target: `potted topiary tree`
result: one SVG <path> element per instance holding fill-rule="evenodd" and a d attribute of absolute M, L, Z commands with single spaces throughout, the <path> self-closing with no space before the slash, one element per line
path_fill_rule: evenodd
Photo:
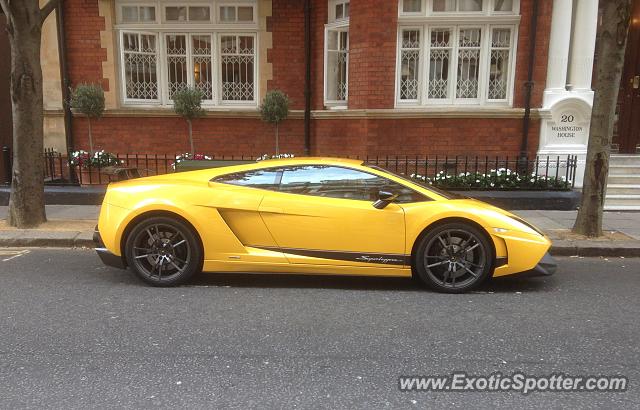
<path fill-rule="evenodd" d="M 99 84 L 87 83 L 83 83 L 78 85 L 75 89 L 71 89 L 69 104 L 73 110 L 87 117 L 88 123 L 89 152 L 82 150 L 78 150 L 70 153 L 69 158 L 69 166 L 75 169 L 73 179 L 77 176 L 81 185 L 107 183 L 110 181 L 110 177 L 103 174 L 104 169 L 110 167 L 120 165 L 121 161 L 117 159 L 115 155 L 109 152 L 103 150 L 97 151 L 94 148 L 94 143 L 92 133 L 92 120 L 102 117 L 105 107 L 105 100 L 103 88 Z"/>
<path fill-rule="evenodd" d="M 194 87 L 186 86 L 177 91 L 173 94 L 174 110 L 177 114 L 183 117 L 187 121 L 191 156 L 195 156 L 195 151 L 192 130 L 192 119 L 204 116 L 204 111 L 201 106 L 202 105 L 203 95 L 202 91 Z"/>
<path fill-rule="evenodd" d="M 270 90 L 265 96 L 262 105 L 260 106 L 260 110 L 263 121 L 270 123 L 275 124 L 275 140 L 276 156 L 279 156 L 279 123 L 288 117 L 290 100 L 287 95 L 283 92 L 279 90 Z"/>
<path fill-rule="evenodd" d="M 105 108 L 105 101 L 104 92 L 101 86 L 97 84 L 84 84 L 84 83 L 71 90 L 70 103 L 71 108 L 87 117 L 88 121 L 89 151 L 90 155 L 93 155 L 94 151 L 92 132 L 92 119 L 97 119 L 101 117 Z"/>

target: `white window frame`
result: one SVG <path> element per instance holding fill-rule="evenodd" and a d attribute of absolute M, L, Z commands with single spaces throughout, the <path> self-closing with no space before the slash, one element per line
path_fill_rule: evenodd
<path fill-rule="evenodd" d="M 427 4 L 427 0 L 421 0 L 421 7 L 419 12 L 405 12 L 404 9 L 404 0 L 399 0 L 398 3 L 398 15 L 401 16 L 421 16 L 425 13 Z"/>
<path fill-rule="evenodd" d="M 517 49 L 520 18 L 520 0 L 514 0 L 513 7 L 513 12 L 493 12 L 494 0 L 484 0 L 482 13 L 476 12 L 449 13 L 441 12 L 431 13 L 433 0 L 422 0 L 422 13 L 403 13 L 402 0 L 398 0 L 398 23 L 395 90 L 395 107 L 400 108 L 415 108 L 433 106 L 513 106 L 513 102 Z M 457 82 L 459 40 L 459 32 L 461 28 L 481 28 L 480 67 L 479 74 L 478 99 L 457 98 L 456 94 Z M 452 28 L 452 44 L 449 70 L 448 99 L 428 99 L 431 44 L 431 29 Z M 491 37 L 493 28 L 507 28 L 511 29 L 508 71 L 507 98 L 500 100 L 488 99 L 488 87 L 490 63 Z M 401 70 L 402 30 L 421 30 L 421 44 L 419 70 L 419 81 L 418 100 L 402 100 L 400 92 Z"/>
<path fill-rule="evenodd" d="M 162 90 L 162 79 L 159 61 L 159 54 L 161 45 L 159 39 L 160 35 L 156 32 L 137 30 L 122 30 L 119 34 L 119 39 L 118 43 L 121 71 L 120 69 L 121 76 L 120 80 L 121 86 L 121 90 L 124 102 L 135 105 L 148 104 L 158 105 L 163 101 Z M 126 52 L 124 49 L 124 35 L 126 34 L 147 35 L 155 37 L 156 53 L 156 79 L 158 83 L 158 98 L 154 99 L 146 99 L 128 98 L 126 88 L 126 67 L 124 63 L 124 55 Z"/>
<path fill-rule="evenodd" d="M 349 16 L 340 18 L 336 18 L 336 6 L 342 3 L 343 7 L 343 13 L 345 5 L 349 4 L 349 10 L 350 8 L 350 0 L 328 0 L 328 19 L 329 23 L 336 22 L 343 22 L 349 20 Z M 349 14 L 350 16 L 350 9 Z"/>
<path fill-rule="evenodd" d="M 449 17 L 454 16 L 458 17 L 465 16 L 469 17 L 472 16 L 490 15 L 495 16 L 499 15 L 504 16 L 516 16 L 520 14 L 520 0 L 513 0 L 513 11 L 494 11 L 496 0 L 484 0 L 483 3 L 482 11 L 459 12 L 457 11 L 433 12 L 433 0 L 421 0 L 422 3 L 420 12 L 403 12 L 403 4 L 404 0 L 398 0 L 398 15 L 402 17 L 424 17 L 428 16 L 439 17 Z"/>
<path fill-rule="evenodd" d="M 211 23 L 214 19 L 216 14 L 213 8 L 212 3 L 203 2 L 181 1 L 183 2 L 169 3 L 162 3 L 162 13 L 161 20 L 163 24 L 178 24 L 183 25 L 204 24 Z M 187 11 L 187 20 L 181 21 L 171 21 L 166 19 L 166 9 L 169 7 L 186 7 Z M 189 7 L 209 7 L 210 13 L 209 20 L 190 20 L 189 15 Z"/>
<path fill-rule="evenodd" d="M 331 24 L 325 25 L 324 40 L 324 79 L 323 77 L 324 85 L 324 106 L 332 108 L 346 108 L 348 104 L 349 90 L 349 50 L 350 46 L 349 29 L 349 24 L 344 22 L 340 24 Z M 328 42 L 329 32 L 347 32 L 347 38 L 346 77 L 346 83 L 345 100 L 331 100 L 327 98 L 328 94 L 329 81 L 328 76 L 328 63 L 329 61 L 328 56 L 329 52 L 328 47 Z"/>
<path fill-rule="evenodd" d="M 212 89 L 213 99 L 203 99 L 202 106 L 209 106 L 216 105 L 216 98 L 218 90 L 216 88 L 216 82 L 218 66 L 217 55 L 217 44 L 215 44 L 216 38 L 213 33 L 199 32 L 195 33 L 189 32 L 171 31 L 173 32 L 163 32 L 161 42 L 164 59 L 162 62 L 164 68 L 159 68 L 162 74 L 162 85 L 160 88 L 162 92 L 162 100 L 166 105 L 173 106 L 173 102 L 169 98 L 168 79 L 168 71 L 166 67 L 168 62 L 166 59 L 167 55 L 167 36 L 172 35 L 184 35 L 186 38 L 186 47 L 185 54 L 187 70 L 187 85 L 191 87 L 195 86 L 195 82 L 194 71 L 192 43 L 192 37 L 206 35 L 211 36 L 212 82 L 213 80 Z"/>
<path fill-rule="evenodd" d="M 420 87 L 424 80 L 423 77 L 425 72 L 424 65 L 424 43 L 426 39 L 423 26 L 404 26 L 398 29 L 398 52 L 396 72 L 397 72 L 396 79 L 396 93 L 397 99 L 407 105 L 419 105 L 423 98 L 423 87 Z M 420 47 L 418 51 L 419 56 L 417 77 L 418 81 L 417 99 L 408 99 L 400 100 L 401 86 L 401 78 L 402 62 L 401 57 L 403 49 L 402 45 L 403 35 L 403 31 L 419 31 L 419 39 Z"/>
<path fill-rule="evenodd" d="M 248 104 L 257 104 L 258 98 L 257 100 L 258 87 L 259 89 L 257 74 L 258 38 L 256 33 L 248 33 L 232 31 L 234 32 L 223 32 L 216 36 L 216 45 L 217 51 L 216 55 L 218 59 L 216 66 L 219 72 L 218 75 L 217 94 L 220 105 L 231 106 L 245 106 Z M 253 75 L 254 83 L 253 92 L 254 100 L 250 101 L 246 100 L 224 100 L 222 94 L 222 75 L 220 65 L 222 60 L 221 45 L 221 36 L 234 36 L 238 37 L 242 36 L 253 37 L 254 47 L 253 62 L 254 68 Z"/>
<path fill-rule="evenodd" d="M 187 53 L 188 83 L 194 86 L 191 35 L 212 35 L 212 54 L 213 100 L 203 100 L 203 108 L 210 110 L 225 107 L 256 109 L 260 100 L 259 46 L 260 42 L 259 30 L 257 22 L 258 0 L 212 0 L 208 2 L 185 0 L 178 2 L 168 0 L 144 1 L 127 0 L 125 1 L 116 1 L 116 11 L 117 23 L 113 26 L 117 34 L 116 43 L 120 100 L 123 107 L 158 108 L 171 108 L 173 103 L 168 97 L 166 41 L 166 35 L 171 34 L 187 35 L 188 45 Z M 236 101 L 222 100 L 222 85 L 220 44 L 220 36 L 231 35 L 252 36 L 254 40 L 253 89 L 253 101 Z M 126 87 L 123 42 L 123 33 L 133 33 L 151 35 L 156 37 L 156 75 L 159 91 L 157 100 L 127 98 Z M 210 22 L 196 21 L 164 22 L 165 6 L 183 6 L 211 6 Z M 254 22 L 226 23 L 218 23 L 218 5 L 253 6 Z M 156 23 L 122 23 L 121 14 L 121 6 L 156 6 Z"/>
<path fill-rule="evenodd" d="M 233 25 L 242 24 L 247 24 L 256 23 L 257 15 L 257 3 L 237 1 L 235 2 L 230 2 L 227 1 L 223 2 L 217 2 L 215 8 L 216 6 L 215 16 L 216 14 L 216 22 L 220 24 L 235 24 Z M 225 22 L 221 21 L 220 16 L 220 7 L 236 7 L 236 21 L 230 22 Z M 252 21 L 249 22 L 245 21 L 238 21 L 237 8 L 242 6 L 252 6 L 253 12 Z"/>
<path fill-rule="evenodd" d="M 116 8 L 116 21 L 121 24 L 134 25 L 132 24 L 146 25 L 144 26 L 156 24 L 160 21 L 160 15 L 161 11 L 158 6 L 158 2 L 143 2 L 127 1 L 125 2 L 120 2 Z M 155 20 L 146 22 L 141 21 L 137 22 L 133 22 L 123 23 L 122 8 L 125 7 L 155 7 Z"/>
<path fill-rule="evenodd" d="M 487 37 L 488 46 L 487 47 L 488 70 L 486 74 L 488 79 L 490 72 L 491 51 L 493 48 L 491 44 L 493 32 L 494 29 L 511 29 L 509 52 L 508 73 L 508 80 L 506 94 L 506 99 L 490 99 L 488 95 L 488 84 L 487 87 L 487 103 L 500 105 L 503 104 L 511 104 L 514 88 L 514 81 L 516 65 L 516 58 L 517 36 L 518 31 L 515 25 L 494 24 L 488 26 Z"/>

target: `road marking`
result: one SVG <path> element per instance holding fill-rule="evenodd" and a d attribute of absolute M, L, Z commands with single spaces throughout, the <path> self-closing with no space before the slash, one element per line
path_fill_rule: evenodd
<path fill-rule="evenodd" d="M 31 250 L 12 250 L 10 251 L 0 250 L 0 258 L 2 258 L 2 262 L 6 262 L 11 260 L 25 255 L 31 252 L 29 251 Z"/>

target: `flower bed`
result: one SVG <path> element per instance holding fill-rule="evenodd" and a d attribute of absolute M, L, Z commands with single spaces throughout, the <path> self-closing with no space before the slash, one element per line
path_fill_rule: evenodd
<path fill-rule="evenodd" d="M 496 169 L 492 169 L 489 173 L 469 172 L 452 175 L 442 171 L 437 174 L 433 178 L 427 177 L 417 174 L 412 174 L 411 178 L 421 181 L 442 189 L 475 190 L 570 190 L 572 185 L 564 176 L 558 176 L 560 177 L 540 175 L 536 173 L 528 174 L 520 174 L 514 171 L 504 168 Z"/>

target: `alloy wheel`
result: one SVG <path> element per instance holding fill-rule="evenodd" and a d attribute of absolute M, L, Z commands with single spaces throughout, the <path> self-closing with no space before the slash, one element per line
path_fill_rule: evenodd
<path fill-rule="evenodd" d="M 430 279 L 440 287 L 452 289 L 465 288 L 471 286 L 476 282 L 483 279 L 485 269 L 488 262 L 487 249 L 477 235 L 465 229 L 447 229 L 439 232 L 430 239 L 425 248 L 423 261 L 425 270 Z"/>
<path fill-rule="evenodd" d="M 183 232 L 176 227 L 169 224 L 157 223 L 147 226 L 138 232 L 133 240 L 132 259 L 138 271 L 149 279 L 159 281 L 172 279 L 184 273 L 189 267 L 192 251 L 190 243 Z"/>

